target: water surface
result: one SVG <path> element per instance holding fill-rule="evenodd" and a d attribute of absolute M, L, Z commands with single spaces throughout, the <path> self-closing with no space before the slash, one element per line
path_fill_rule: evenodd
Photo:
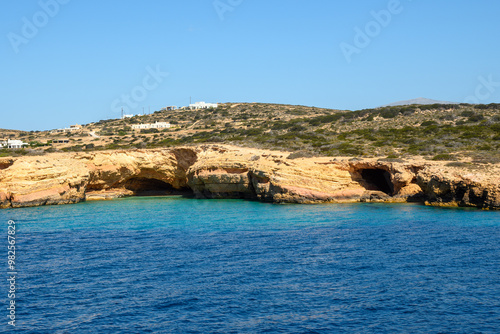
<path fill-rule="evenodd" d="M 135 198 L 104 202 L 91 202 L 74 205 L 2 210 L 0 215 L 5 227 L 8 219 L 17 221 L 18 252 L 17 329 L 27 333 L 390 333 L 500 333 L 500 213 L 465 209 L 444 209 L 405 204 L 279 205 L 237 200 L 194 200 L 177 197 Z"/>

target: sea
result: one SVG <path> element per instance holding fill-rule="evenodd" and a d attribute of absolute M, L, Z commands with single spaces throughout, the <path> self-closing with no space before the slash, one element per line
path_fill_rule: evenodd
<path fill-rule="evenodd" d="M 282 205 L 241 200 L 200 200 L 174 196 L 170 197 L 140 197 L 70 205 L 0 210 L 0 244 L 2 257 L 0 294 L 2 298 L 0 331 L 10 333 L 336 333 L 500 333 L 500 212 L 465 209 L 434 208 L 415 204 L 362 204 Z M 8 258 L 8 245 L 15 245 L 15 253 Z"/>

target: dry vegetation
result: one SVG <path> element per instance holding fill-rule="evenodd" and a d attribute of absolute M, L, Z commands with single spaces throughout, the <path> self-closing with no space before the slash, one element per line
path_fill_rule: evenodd
<path fill-rule="evenodd" d="M 49 151 L 81 151 L 165 147 L 203 143 L 225 143 L 246 146 L 294 151 L 292 158 L 311 155 L 335 156 L 342 155 L 373 157 L 384 157 L 390 159 L 398 159 L 417 155 L 436 160 L 454 160 L 478 163 L 500 163 L 500 104 L 480 105 L 417 105 L 369 109 L 354 111 L 343 111 L 300 106 L 253 103 L 228 103 L 220 105 L 217 109 L 165 111 L 121 120 L 106 120 L 86 125 L 80 130 L 72 133 L 56 134 L 48 132 L 32 132 L 0 131 L 0 136 L 21 139 L 32 144 L 28 150 L 1 150 L 0 155 L 39 154 Z M 162 130 L 131 130 L 131 124 L 152 123 L 158 121 L 169 121 L 173 128 Z M 69 139 L 69 144 L 53 144 L 54 139 Z M 92 131 L 99 135 L 98 139 L 88 135 Z"/>

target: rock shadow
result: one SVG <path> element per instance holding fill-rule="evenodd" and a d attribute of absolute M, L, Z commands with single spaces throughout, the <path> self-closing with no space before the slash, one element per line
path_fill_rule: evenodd
<path fill-rule="evenodd" d="M 394 195 L 394 185 L 391 180 L 391 175 L 388 171 L 380 169 L 363 169 L 359 171 L 362 178 L 367 184 L 371 186 L 372 190 L 377 190 L 381 191 L 390 196 Z"/>
<path fill-rule="evenodd" d="M 193 192 L 190 187 L 186 187 L 179 189 L 175 188 L 170 184 L 161 180 L 151 178 L 137 177 L 133 177 L 124 183 L 124 188 L 133 192 L 135 196 L 157 196 L 180 195 L 188 197 L 193 196 Z"/>

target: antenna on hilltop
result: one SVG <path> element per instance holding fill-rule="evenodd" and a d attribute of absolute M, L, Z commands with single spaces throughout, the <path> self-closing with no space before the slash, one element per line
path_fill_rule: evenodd
<path fill-rule="evenodd" d="M 124 117 L 123 110 L 123 106 L 121 109 L 121 119 L 125 118 Z"/>

